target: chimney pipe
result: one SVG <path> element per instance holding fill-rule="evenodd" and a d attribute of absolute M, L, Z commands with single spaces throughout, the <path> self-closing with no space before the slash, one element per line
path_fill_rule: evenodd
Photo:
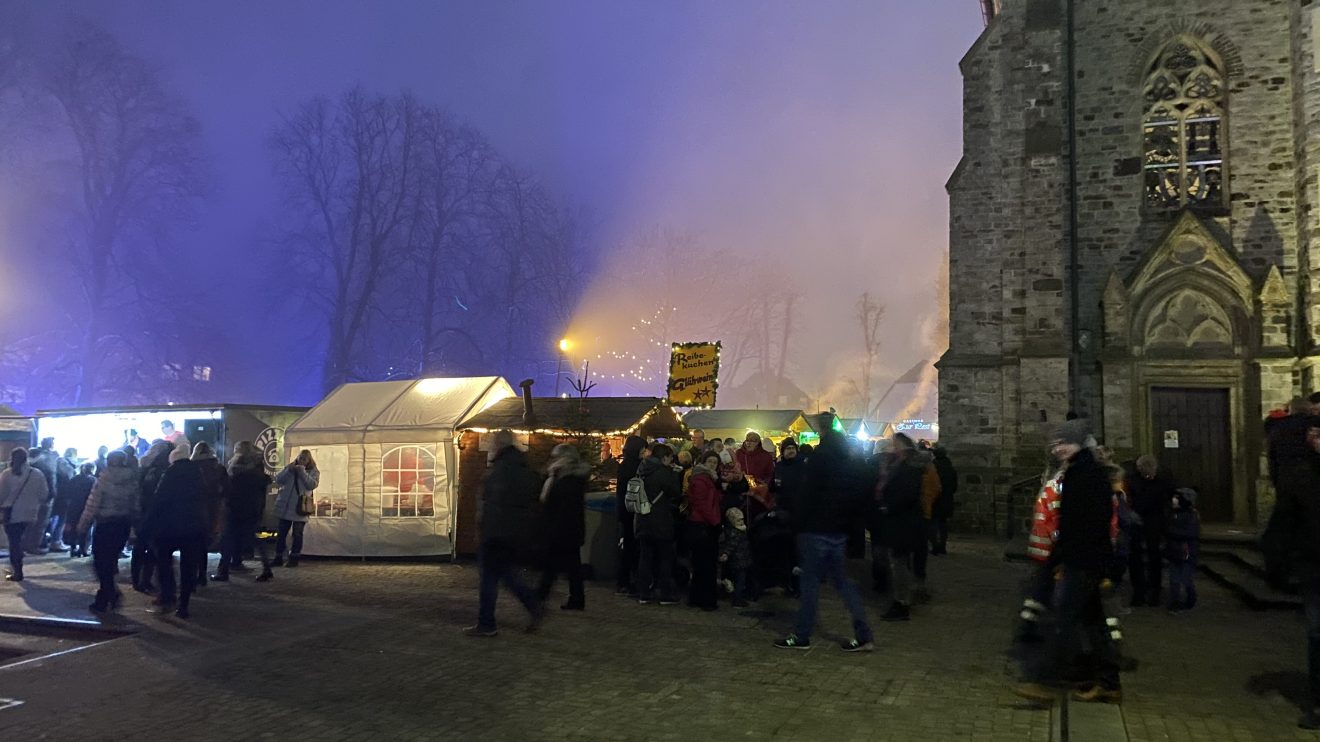
<path fill-rule="evenodd" d="M 522 390 L 522 395 L 524 406 L 523 420 L 524 425 L 531 426 L 535 423 L 535 417 L 533 408 L 532 395 L 531 389 L 535 381 L 529 378 L 521 381 L 519 385 Z"/>

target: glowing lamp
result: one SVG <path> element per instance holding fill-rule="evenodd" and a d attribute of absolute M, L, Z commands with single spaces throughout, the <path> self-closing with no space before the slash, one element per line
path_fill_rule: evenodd
<path fill-rule="evenodd" d="M 570 339 L 564 338 L 559 341 L 558 346 L 559 350 L 564 353 L 568 352 L 572 346 Z"/>

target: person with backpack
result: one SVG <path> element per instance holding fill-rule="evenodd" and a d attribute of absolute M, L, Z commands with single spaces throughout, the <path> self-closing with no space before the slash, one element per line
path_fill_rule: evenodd
<path fill-rule="evenodd" d="M 481 538 L 479 547 L 480 561 L 479 610 L 477 624 L 464 630 L 466 636 L 486 638 L 499 635 L 494 612 L 501 582 L 516 595 L 531 617 L 527 632 L 532 633 L 538 630 L 544 618 L 545 611 L 534 590 L 521 581 L 517 564 L 519 553 L 534 537 L 541 484 L 538 476 L 528 465 L 526 456 L 518 446 L 511 430 L 503 429 L 493 433 L 490 454 L 490 470 L 483 483 L 478 524 Z"/>
<path fill-rule="evenodd" d="M 635 596 L 638 592 L 635 582 L 637 566 L 637 543 L 634 531 L 634 515 L 626 506 L 627 484 L 634 478 L 642 462 L 642 453 L 646 446 L 646 440 L 640 436 L 632 435 L 625 440 L 617 473 L 616 494 L 616 509 L 620 530 L 616 594 L 623 596 Z"/>
<path fill-rule="evenodd" d="M 635 517 L 634 529 L 638 544 L 637 590 L 639 604 L 658 602 L 661 606 L 675 604 L 674 564 L 676 557 L 676 534 L 681 496 L 681 487 L 679 477 L 672 467 L 675 456 L 672 448 L 665 444 L 656 444 L 651 449 L 651 456 L 642 462 L 635 476 L 627 484 L 625 506 Z"/>

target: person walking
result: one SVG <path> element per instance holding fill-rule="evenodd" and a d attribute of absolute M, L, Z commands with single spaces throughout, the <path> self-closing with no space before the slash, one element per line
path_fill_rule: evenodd
<path fill-rule="evenodd" d="M 716 611 L 718 603 L 717 577 L 719 554 L 722 491 L 716 479 L 721 457 L 714 453 L 706 453 L 693 468 L 687 494 L 688 508 L 685 526 L 692 569 L 692 580 L 689 588 L 688 605 L 707 611 Z"/>
<path fill-rule="evenodd" d="M 641 455 L 646 445 L 645 439 L 639 436 L 631 435 L 625 441 L 617 473 L 616 488 L 616 508 L 620 531 L 616 594 L 623 596 L 636 596 L 638 589 L 635 581 L 637 565 L 637 545 L 634 529 L 634 515 L 626 509 L 625 498 L 628 482 L 635 477 L 642 461 Z"/>
<path fill-rule="evenodd" d="M 676 602 L 674 574 L 677 528 L 681 490 L 679 477 L 673 468 L 674 452 L 667 444 L 657 444 L 651 447 L 651 454 L 639 467 L 637 474 L 644 484 L 644 495 L 650 503 L 650 513 L 635 515 L 634 529 L 638 544 L 637 586 L 640 604 L 657 603 L 670 606 Z"/>
<path fill-rule="evenodd" d="M 565 443 L 557 445 L 551 452 L 551 461 L 547 468 L 547 478 L 542 487 L 540 497 L 545 531 L 546 562 L 537 590 L 538 601 L 544 604 L 559 573 L 567 574 L 569 583 L 569 600 L 561 606 L 561 610 L 585 610 L 585 597 L 580 553 L 585 540 L 585 497 L 591 465 L 583 459 L 577 446 Z"/>
<path fill-rule="evenodd" d="M 300 506 L 302 495 L 316 489 L 320 480 L 320 474 L 310 450 L 302 450 L 294 462 L 285 467 L 275 478 L 275 482 L 280 488 L 273 507 L 279 519 L 276 546 L 276 555 L 272 566 L 297 567 L 302 553 L 304 533 L 309 514 L 301 511 Z M 292 543 L 287 564 L 284 558 L 287 540 L 292 530 Z"/>
<path fill-rule="evenodd" d="M 159 484 L 169 466 L 173 446 L 165 441 L 159 440 L 150 444 L 139 463 L 139 475 L 140 479 L 138 512 L 139 520 L 134 525 L 134 543 L 130 565 L 132 586 L 136 591 L 149 594 L 155 591 L 153 576 L 156 571 L 156 564 L 151 549 L 152 535 L 146 531 L 144 517 L 153 509 Z"/>
<path fill-rule="evenodd" d="M 40 474 L 45 476 L 47 486 L 46 499 L 39 506 L 39 510 L 33 524 L 25 529 L 23 541 L 24 552 L 31 555 L 43 555 L 47 553 L 46 530 L 53 502 L 58 492 L 58 465 L 59 457 L 55 450 L 55 438 L 47 437 L 40 440 L 40 446 L 29 451 L 28 464 Z"/>
<path fill-rule="evenodd" d="M 76 518 L 76 529 L 82 542 L 94 524 L 96 532 L 92 548 L 94 570 L 99 583 L 99 588 L 89 609 L 93 612 L 100 613 L 119 605 L 122 596 L 115 583 L 120 555 L 138 516 L 140 478 L 136 458 L 122 449 L 108 454 L 106 468 L 95 482 L 83 508 Z"/>
<path fill-rule="evenodd" d="M 41 526 L 40 515 L 43 505 L 48 499 L 48 483 L 44 473 L 29 464 L 29 452 L 22 448 L 15 448 L 11 454 L 9 468 L 0 473 L 0 518 L 3 522 L 8 543 L 10 568 L 5 577 L 7 581 L 19 582 L 24 580 L 23 568 L 25 535 L 28 529 Z"/>
<path fill-rule="evenodd" d="M 63 537 L 66 513 L 72 492 L 70 488 L 79 471 L 78 457 L 76 448 L 67 448 L 62 456 L 57 459 L 56 468 L 56 487 L 55 496 L 51 504 L 50 514 L 46 529 L 44 545 L 50 553 L 65 553 L 70 551 L 70 547 L 65 544 Z"/>
<path fill-rule="evenodd" d="M 190 458 L 199 466 L 203 481 L 208 529 L 204 542 L 205 549 L 197 578 L 199 587 L 206 584 L 208 572 L 208 556 L 212 549 L 218 549 L 223 527 L 230 486 L 229 477 L 224 465 L 220 463 L 214 451 L 208 443 L 203 441 L 194 444 Z"/>
<path fill-rule="evenodd" d="M 820 444 L 808 463 L 806 494 L 792 501 L 790 515 L 797 535 L 801 572 L 800 600 L 794 633 L 776 642 L 775 647 L 787 649 L 809 649 L 816 622 L 821 583 L 828 579 L 835 586 L 850 614 L 855 637 L 842 645 L 844 652 L 869 651 L 874 649 L 873 633 L 866 619 L 864 604 L 857 584 L 847 576 L 845 554 L 849 532 L 864 519 L 871 500 L 850 456 L 844 436 L 825 424 Z"/>
<path fill-rule="evenodd" d="M 479 546 L 480 560 L 479 608 L 477 623 L 463 632 L 469 637 L 493 637 L 498 635 L 495 613 L 498 590 L 501 583 L 512 591 L 532 617 L 526 631 L 533 633 L 538 630 L 544 618 L 544 605 L 537 599 L 535 591 L 520 580 L 517 565 L 519 550 L 524 548 L 533 537 L 540 484 L 537 474 L 528 466 L 525 454 L 520 450 L 511 431 L 504 429 L 493 433 L 490 455 L 490 469 L 483 484 L 479 522 L 481 541 Z"/>
<path fill-rule="evenodd" d="M 1129 550 L 1129 570 L 1132 583 L 1132 606 L 1159 606 L 1162 583 L 1163 541 L 1166 528 L 1166 516 L 1177 488 L 1173 482 L 1159 472 L 1157 459 L 1145 454 L 1136 461 L 1135 470 L 1128 475 L 1125 487 L 1132 509 L 1140 520 L 1138 537 Z"/>
<path fill-rule="evenodd" d="M 173 611 L 178 618 L 187 619 L 190 615 L 190 602 L 199 574 L 198 562 L 205 559 L 205 539 L 208 532 L 206 489 L 200 466 L 190 459 L 190 452 L 180 444 L 171 455 L 172 462 L 161 478 L 151 509 L 144 517 L 144 529 L 152 539 L 152 553 L 156 564 L 160 593 L 153 612 L 163 615 Z M 173 562 L 174 551 L 180 552 L 180 560 L 176 607 L 176 585 Z"/>
<path fill-rule="evenodd" d="M 91 462 L 81 464 L 79 474 L 69 483 L 63 516 L 65 541 L 69 548 L 70 558 L 81 558 L 87 556 L 87 532 L 78 528 L 82 513 L 98 478 L 96 474 L 97 465 Z M 134 458 L 134 474 L 136 477 L 136 459 Z"/>
<path fill-rule="evenodd" d="M 892 585 L 893 601 L 889 609 L 881 618 L 886 621 L 910 621 L 914 592 L 922 575 L 917 574 L 918 564 L 928 546 L 922 505 L 930 499 L 923 497 L 929 462 L 927 454 L 918 451 L 911 437 L 899 432 L 893 438 L 890 468 L 880 493 L 878 513 L 880 523 L 879 532 L 882 547 L 888 550 L 892 569 Z"/>
<path fill-rule="evenodd" d="M 219 566 L 210 579 L 217 581 L 229 581 L 231 571 L 244 571 L 243 558 L 249 549 L 255 549 L 255 536 L 265 509 L 267 489 L 272 481 L 265 469 L 265 461 L 250 441 L 241 441 L 235 447 L 233 455 L 228 463 L 229 489 L 223 532 L 221 537 Z M 263 560 L 263 572 L 257 578 L 262 581 L 269 580 L 272 576 L 268 565 Z"/>
<path fill-rule="evenodd" d="M 939 477 L 940 494 L 933 507 L 930 539 L 931 543 L 930 554 L 934 556 L 947 556 L 948 524 L 954 513 L 956 504 L 955 497 L 959 486 L 958 473 L 950 458 L 947 450 L 944 446 L 936 444 L 933 448 L 933 463 Z"/>
<path fill-rule="evenodd" d="M 1267 558 L 1267 570 L 1273 585 L 1281 587 L 1294 578 L 1299 586 L 1306 620 L 1308 691 L 1303 715 L 1297 723 L 1301 729 L 1320 730 L 1320 498 L 1316 494 L 1320 489 L 1320 422 L 1312 421 L 1304 437 L 1312 455 L 1304 460 L 1297 456 L 1280 475 L 1288 477 L 1288 486 L 1277 491 L 1278 499 L 1262 541 L 1263 550 Z M 1305 467 L 1294 466 L 1300 460 Z"/>
<path fill-rule="evenodd" d="M 1074 674 L 1084 643 L 1089 644 L 1094 658 L 1095 677 L 1087 689 L 1073 692 L 1074 700 L 1093 702 L 1121 702 L 1121 690 L 1118 659 L 1104 622 L 1100 587 L 1112 558 L 1113 489 L 1108 471 L 1096 458 L 1085 420 L 1077 419 L 1061 424 L 1054 436 L 1054 455 L 1067 464 L 1061 483 L 1058 534 L 1047 562 L 1055 577 L 1054 605 L 1055 625 L 1043 652 L 1026 667 L 1025 682 L 1012 688 L 1015 694 L 1033 701 L 1054 702 L 1058 697 L 1057 686 Z"/>

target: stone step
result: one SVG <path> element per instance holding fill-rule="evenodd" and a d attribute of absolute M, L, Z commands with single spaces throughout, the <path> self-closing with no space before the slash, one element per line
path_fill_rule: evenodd
<path fill-rule="evenodd" d="M 1229 590 L 1246 605 L 1255 610 L 1301 610 L 1302 604 L 1299 595 L 1274 589 L 1266 583 L 1263 562 L 1259 552 L 1238 550 L 1207 549 L 1203 547 L 1198 570 L 1213 581 Z"/>

